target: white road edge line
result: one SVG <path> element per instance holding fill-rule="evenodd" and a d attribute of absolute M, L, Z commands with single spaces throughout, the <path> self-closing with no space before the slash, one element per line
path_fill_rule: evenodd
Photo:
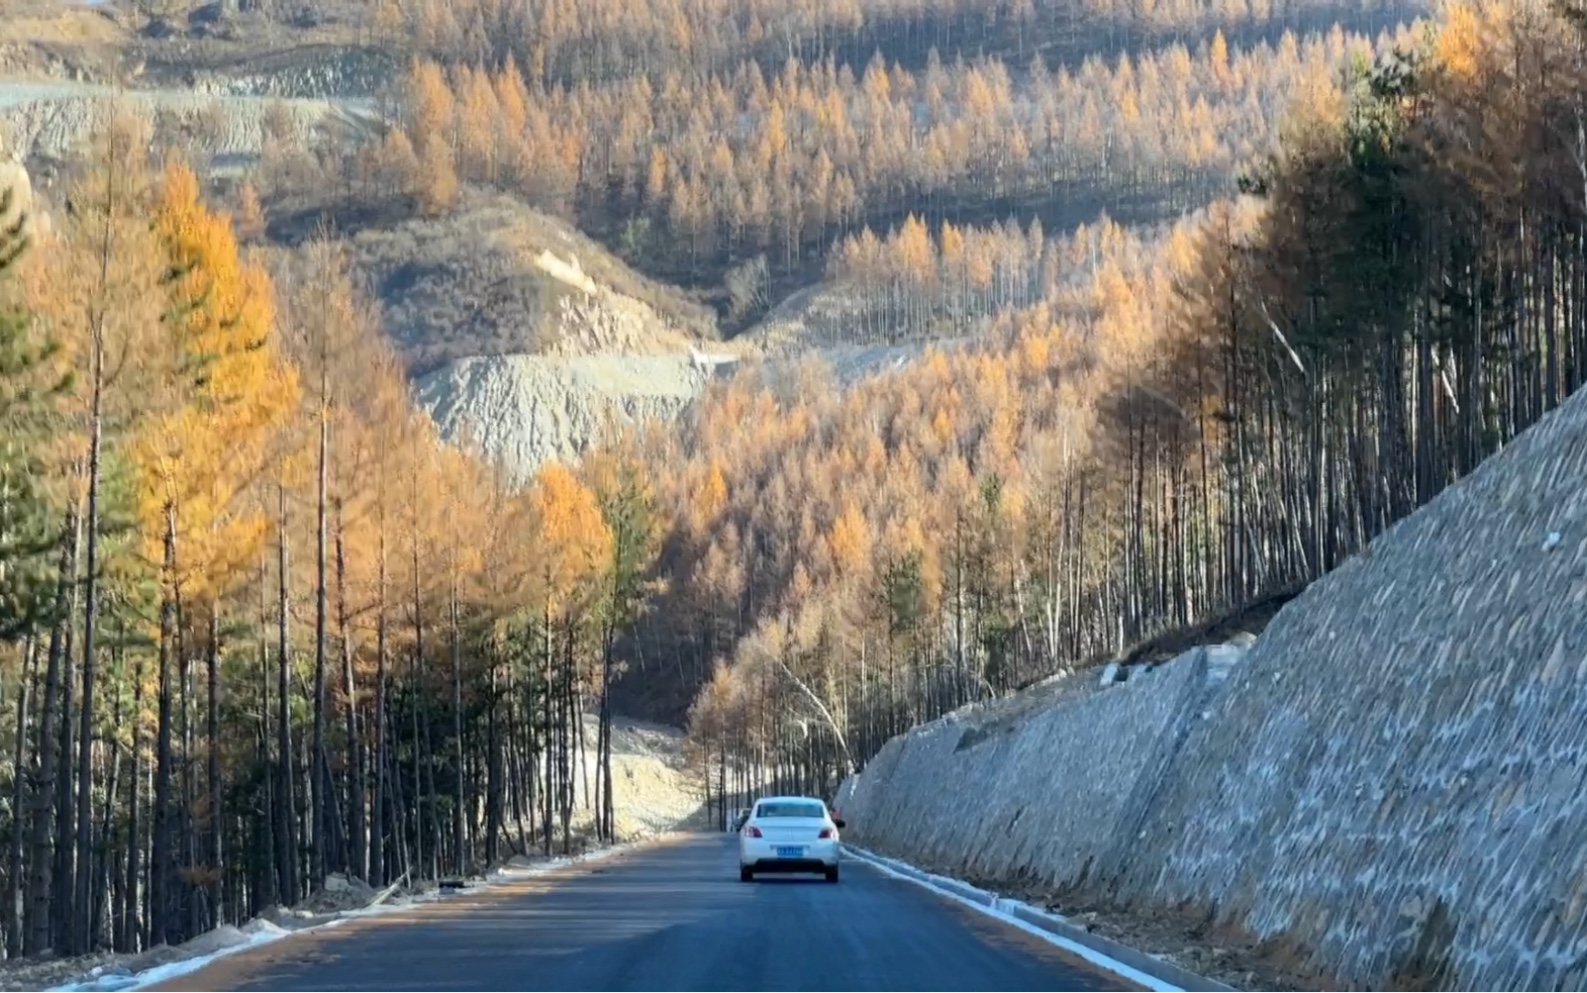
<path fill-rule="evenodd" d="M 843 843 L 842 850 L 865 864 L 894 878 L 909 882 L 956 901 L 985 915 L 1017 928 L 1080 957 L 1091 963 L 1128 981 L 1145 987 L 1157 993 L 1187 993 L 1182 988 L 1145 973 L 1087 946 L 1042 929 L 1000 908 L 1018 906 L 1046 917 L 1054 916 L 1039 908 L 983 891 L 962 882 L 939 876 Z M 939 879 L 983 895 L 986 902 L 978 902 L 935 882 Z M 902 871 L 888 863 L 895 863 L 910 871 Z"/>

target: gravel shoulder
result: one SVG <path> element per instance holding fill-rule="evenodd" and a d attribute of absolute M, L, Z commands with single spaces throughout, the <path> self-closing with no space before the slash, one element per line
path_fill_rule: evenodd
<path fill-rule="evenodd" d="M 1335 981 L 1305 971 L 1280 941 L 1260 942 L 1230 930 L 1187 915 L 1168 913 L 1139 913 L 1068 900 L 1043 887 L 1029 884 L 1015 885 L 968 879 L 975 886 L 1046 909 L 1091 932 L 1171 962 L 1188 971 L 1241 990 L 1286 991 L 1324 991 L 1342 988 Z"/>

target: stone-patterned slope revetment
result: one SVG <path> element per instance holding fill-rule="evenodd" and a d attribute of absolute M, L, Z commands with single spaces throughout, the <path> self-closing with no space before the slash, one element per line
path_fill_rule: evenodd
<path fill-rule="evenodd" d="M 1198 910 L 1260 938 L 1281 939 L 1338 983 L 1370 988 L 1581 989 L 1587 978 L 1587 393 L 1578 393 L 1466 478 L 1378 538 L 1368 551 L 1320 580 L 1278 614 L 1248 654 L 1230 669 L 1230 647 L 1200 650 L 1122 684 L 1064 696 L 994 732 L 982 712 L 955 715 L 896 739 L 843 789 L 840 801 L 856 842 L 995 878 L 1033 878 L 1123 907 Z"/>

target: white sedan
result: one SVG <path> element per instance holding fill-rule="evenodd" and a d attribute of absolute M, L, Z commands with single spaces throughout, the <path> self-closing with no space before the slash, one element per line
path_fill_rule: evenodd
<path fill-rule="evenodd" d="M 765 798 L 758 800 L 739 832 L 741 882 L 751 882 L 756 873 L 823 873 L 828 883 L 839 881 L 839 832 L 845 821 L 833 818 L 823 801 L 818 798 L 786 796 Z"/>

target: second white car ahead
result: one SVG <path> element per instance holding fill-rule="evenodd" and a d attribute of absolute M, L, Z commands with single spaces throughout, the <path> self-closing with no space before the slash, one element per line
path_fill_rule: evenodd
<path fill-rule="evenodd" d="M 741 882 L 750 882 L 757 873 L 822 873 L 828 882 L 839 882 L 839 832 L 845 822 L 833 818 L 822 800 L 809 797 L 783 796 L 763 798 L 757 801 L 739 832 Z"/>

